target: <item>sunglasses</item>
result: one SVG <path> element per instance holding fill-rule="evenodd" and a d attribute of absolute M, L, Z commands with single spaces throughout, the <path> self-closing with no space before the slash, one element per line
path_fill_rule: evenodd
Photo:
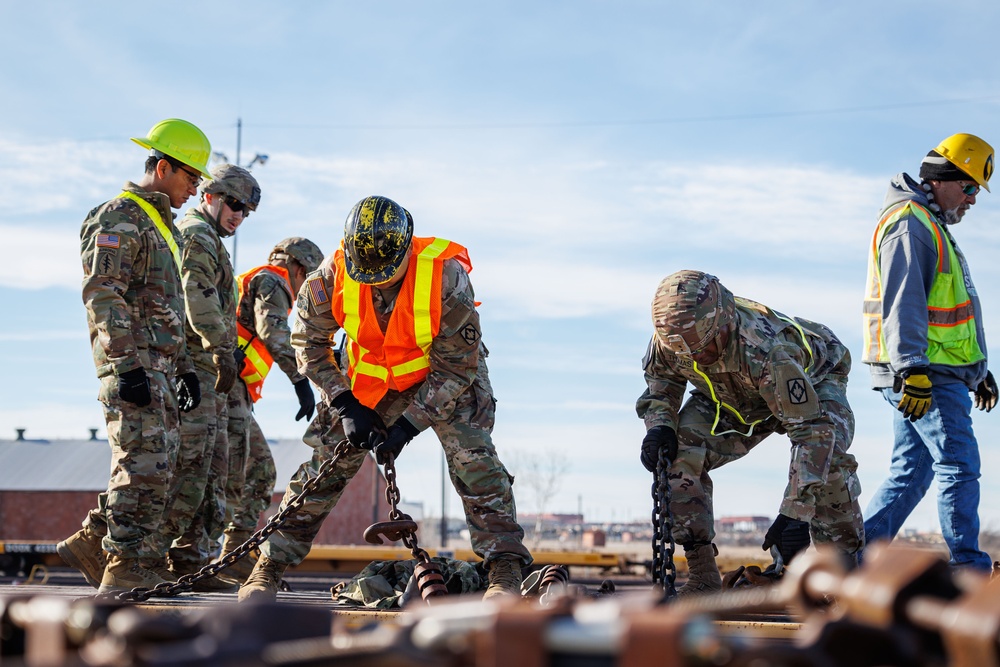
<path fill-rule="evenodd" d="M 964 184 L 966 185 L 961 185 L 961 189 L 964 195 L 969 196 L 973 196 L 979 193 L 981 187 L 977 184 Z"/>
<path fill-rule="evenodd" d="M 231 196 L 226 196 L 225 203 L 234 213 L 243 213 L 245 217 L 249 215 L 251 209 L 249 204 L 242 202 Z"/>

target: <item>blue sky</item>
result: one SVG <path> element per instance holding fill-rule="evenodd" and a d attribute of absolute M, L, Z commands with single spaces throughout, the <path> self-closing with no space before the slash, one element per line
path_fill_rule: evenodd
<path fill-rule="evenodd" d="M 979 2 L 636 2 L 250 2 L 203 3 L 5 3 L 0 6 L 0 228 L 7 250 L 0 268 L 0 296 L 6 312 L 0 332 L 8 351 L 0 394 L 0 436 L 26 426 L 29 437 L 85 437 L 89 427 L 103 427 L 80 294 L 79 225 L 88 211 L 140 175 L 144 152 L 129 141 L 166 116 L 186 118 L 205 130 L 216 149 L 236 158 L 236 121 L 242 117 L 241 163 L 260 152 L 271 158 L 255 171 L 264 192 L 260 208 L 239 231 L 237 270 L 259 265 L 275 242 L 290 235 L 307 235 L 328 252 L 338 244 L 350 205 L 370 193 L 391 196 L 414 213 L 417 234 L 447 237 L 469 246 L 498 406 L 495 439 L 502 457 L 513 461 L 515 451 L 560 450 L 571 467 L 550 510 L 583 511 L 594 520 L 648 517 L 650 478 L 637 460 L 643 428 L 632 407 L 643 386 L 640 362 L 650 333 L 649 302 L 658 280 L 681 267 L 711 271 L 737 294 L 830 325 L 860 357 L 860 312 L 867 244 L 889 177 L 915 169 L 924 153 L 953 132 L 973 132 L 1000 147 L 1000 94 L 994 66 L 1000 4 Z M 717 514 L 775 514 L 787 473 L 788 441 L 774 435 L 744 460 L 715 472 Z M 1000 324 L 1000 202 L 986 193 L 956 232 L 983 298 L 988 333 Z M 849 390 L 859 426 L 852 450 L 859 459 L 865 503 L 888 470 L 890 410 L 868 387 L 867 370 L 857 362 Z M 439 506 L 439 449 L 432 435 L 421 435 L 399 460 L 403 496 L 424 501 L 430 514 Z M 1000 530 L 999 415 L 977 415 L 974 420 L 984 457 L 983 526 Z M 298 438 L 294 392 L 280 374 L 269 381 L 256 415 L 268 437 Z M 915 528 L 937 525 L 933 497 L 910 520 Z M 526 489 L 519 490 L 520 510 L 534 510 Z M 1000 359 L 1000 334 L 992 335 L 990 353 Z"/>

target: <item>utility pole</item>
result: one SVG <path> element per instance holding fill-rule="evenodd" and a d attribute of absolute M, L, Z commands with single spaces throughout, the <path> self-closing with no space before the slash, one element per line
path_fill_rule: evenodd
<path fill-rule="evenodd" d="M 242 119 L 238 117 L 237 126 L 236 159 L 234 163 L 248 170 L 252 170 L 253 166 L 258 163 L 262 165 L 266 163 L 269 155 L 257 153 L 251 161 L 246 165 L 241 165 Z M 232 263 L 235 271 L 237 264 L 237 233 L 234 233 L 233 240 Z M 214 152 L 212 157 L 216 160 L 223 162 L 229 162 L 228 158 L 223 152 Z"/>
<path fill-rule="evenodd" d="M 446 457 L 442 448 L 441 461 L 441 519 L 440 524 L 441 544 L 442 548 L 446 548 L 448 539 L 447 513 L 446 508 L 446 486 L 445 481 L 447 477 L 446 470 Z"/>
<path fill-rule="evenodd" d="M 241 144 L 241 134 L 242 122 L 241 118 L 238 118 L 237 123 L 236 163 L 234 164 L 238 165 L 240 164 Z M 237 259 L 237 238 L 238 228 L 233 235 L 233 256 L 232 260 L 233 268 L 233 272 L 236 273 Z"/>

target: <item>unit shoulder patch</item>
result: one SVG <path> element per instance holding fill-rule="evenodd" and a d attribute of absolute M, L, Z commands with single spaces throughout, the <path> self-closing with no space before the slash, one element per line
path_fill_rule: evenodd
<path fill-rule="evenodd" d="M 796 405 L 805 404 L 808 400 L 808 394 L 806 388 L 806 383 L 804 379 L 800 378 L 792 378 L 787 381 L 787 393 L 791 404 Z"/>
<path fill-rule="evenodd" d="M 476 344 L 481 339 L 481 332 L 471 323 L 467 324 L 460 330 L 460 334 L 467 344 L 472 345 Z"/>

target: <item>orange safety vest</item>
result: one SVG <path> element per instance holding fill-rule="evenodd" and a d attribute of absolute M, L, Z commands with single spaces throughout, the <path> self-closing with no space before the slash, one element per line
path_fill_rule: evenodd
<path fill-rule="evenodd" d="M 238 346 L 246 356 L 241 373 L 241 377 L 246 385 L 253 403 L 261 397 L 263 383 L 273 364 L 273 358 L 261 339 L 237 320 Z M 289 294 L 294 294 L 287 269 L 270 265 L 265 265 L 250 270 L 238 276 L 237 283 L 238 288 L 237 313 L 239 319 L 239 306 L 252 278 L 262 271 L 268 271 L 280 277 L 285 281 Z M 291 307 L 287 313 L 291 314 Z"/>
<path fill-rule="evenodd" d="M 444 239 L 413 237 L 410 261 L 385 333 L 381 329 L 372 301 L 371 286 L 358 283 L 348 276 L 345 269 L 343 241 L 334 256 L 334 286 L 331 302 L 332 315 L 347 333 L 348 372 L 352 391 L 362 404 L 374 408 L 388 390 L 403 391 L 422 381 L 429 372 L 429 358 L 431 343 L 440 330 L 442 276 L 445 259 L 458 259 L 468 273 L 473 269 L 465 247 Z"/>

